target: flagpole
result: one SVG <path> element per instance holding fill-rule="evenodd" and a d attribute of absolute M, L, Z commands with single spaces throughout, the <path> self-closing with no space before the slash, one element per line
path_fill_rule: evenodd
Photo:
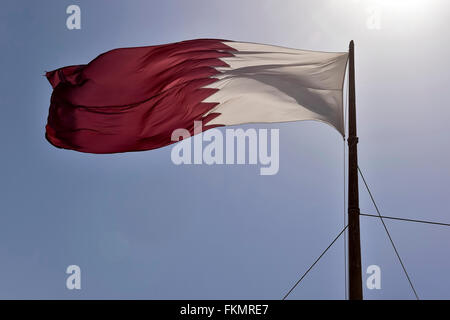
<path fill-rule="evenodd" d="M 352 39 L 349 46 L 349 118 L 348 147 L 348 231 L 349 237 L 348 248 L 349 254 L 348 258 L 349 278 L 349 300 L 363 300 L 362 283 L 361 260 L 360 231 L 360 226 L 359 217 L 360 213 L 359 204 L 358 177 L 357 145 L 358 141 L 356 125 L 355 81 L 354 58 L 354 43 Z"/>

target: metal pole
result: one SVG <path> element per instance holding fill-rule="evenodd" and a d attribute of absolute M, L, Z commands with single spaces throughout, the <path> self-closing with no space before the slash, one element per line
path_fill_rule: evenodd
<path fill-rule="evenodd" d="M 349 46 L 349 119 L 348 148 L 349 148 L 348 161 L 349 168 L 348 173 L 348 227 L 349 241 L 348 245 L 349 255 L 349 300 L 363 300 L 362 283 L 361 260 L 360 231 L 360 226 L 359 217 L 360 213 L 359 204 L 358 177 L 357 145 L 358 141 L 356 125 L 355 83 L 354 58 L 354 43 L 352 39 Z"/>

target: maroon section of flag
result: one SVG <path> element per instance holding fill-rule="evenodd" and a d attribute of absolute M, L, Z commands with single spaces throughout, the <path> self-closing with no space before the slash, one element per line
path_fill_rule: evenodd
<path fill-rule="evenodd" d="M 47 72 L 46 76 L 54 89 L 52 94 L 46 131 L 46 137 L 50 143 L 57 147 L 92 153 L 111 153 L 154 149 L 171 144 L 171 134 L 175 129 L 184 128 L 194 132 L 194 120 L 202 120 L 204 125 L 219 114 L 213 113 L 205 114 L 218 104 L 201 102 L 218 90 L 204 87 L 218 80 L 212 76 L 220 72 L 214 68 L 229 66 L 219 58 L 232 56 L 235 50 L 219 40 L 209 39 L 199 39 L 164 45 L 115 49 L 102 54 L 86 65 L 70 66 Z M 204 131 L 214 126 L 204 126 Z"/>

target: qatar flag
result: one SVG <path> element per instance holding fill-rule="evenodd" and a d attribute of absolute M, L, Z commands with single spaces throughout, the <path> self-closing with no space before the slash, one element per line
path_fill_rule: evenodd
<path fill-rule="evenodd" d="M 64 67 L 47 73 L 47 77 L 53 88 L 46 132 L 46 137 L 50 143 L 57 147 L 91 153 L 111 153 L 146 150 L 162 147 L 173 143 L 171 136 L 174 130 L 184 128 L 194 134 L 194 121 L 202 121 L 202 132 L 210 128 L 248 123 L 266 123 L 308 120 L 322 121 L 331 125 L 344 135 L 342 93 L 348 52 L 324 52 L 300 50 L 261 44 L 211 39 L 198 39 L 163 45 L 115 49 L 102 54 L 87 64 Z"/>

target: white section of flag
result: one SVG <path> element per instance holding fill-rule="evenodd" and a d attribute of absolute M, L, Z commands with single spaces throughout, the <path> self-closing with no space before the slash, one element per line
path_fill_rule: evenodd
<path fill-rule="evenodd" d="M 224 125 L 233 125 L 249 123 L 265 123 L 310 120 L 322 121 L 332 125 L 344 136 L 343 98 L 342 94 L 348 53 L 335 53 L 299 50 L 269 45 L 239 42 L 223 42 L 228 46 L 232 47 L 237 50 L 232 57 L 220 58 L 231 67 L 216 68 L 222 72 L 214 77 L 220 79 L 206 87 L 211 88 L 218 88 L 217 92 L 207 98 L 203 102 L 218 102 L 219 104 L 207 113 L 220 113 L 220 115 L 208 122 L 207 125 L 219 124 Z"/>

